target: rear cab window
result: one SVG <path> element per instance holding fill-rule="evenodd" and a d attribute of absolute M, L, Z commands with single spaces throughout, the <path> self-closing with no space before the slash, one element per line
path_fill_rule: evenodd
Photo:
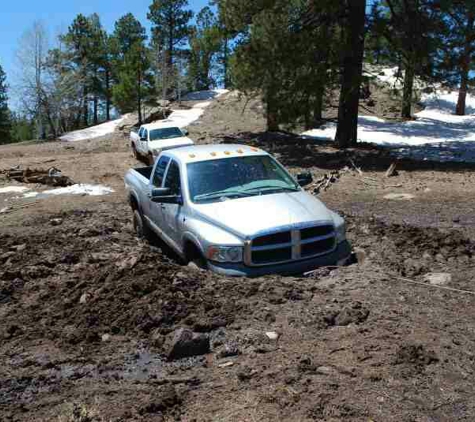
<path fill-rule="evenodd" d="M 170 160 L 170 157 L 166 156 L 162 156 L 159 160 L 155 168 L 154 174 L 153 175 L 152 182 L 153 186 L 157 187 L 158 188 L 162 187 L 163 178 L 168 165 Z"/>

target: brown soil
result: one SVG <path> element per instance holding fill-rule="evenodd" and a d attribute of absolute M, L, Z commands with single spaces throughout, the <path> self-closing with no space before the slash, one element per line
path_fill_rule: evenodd
<path fill-rule="evenodd" d="M 471 421 L 475 419 L 474 352 L 475 295 L 437 288 L 423 281 L 427 273 L 450 273 L 453 279 L 446 287 L 467 291 L 475 290 L 475 220 L 473 209 L 475 175 L 470 168 L 448 167 L 410 162 L 402 162 L 398 177 L 383 177 L 390 158 L 374 147 L 342 154 L 325 145 L 296 144 L 294 137 L 261 134 L 257 115 L 248 127 L 234 120 L 236 109 L 219 103 L 211 107 L 191 133 L 233 142 L 240 132 L 253 132 L 242 139 L 274 151 L 291 170 L 309 169 L 317 177 L 335 168 L 344 168 L 350 156 L 365 173 L 347 172 L 319 196 L 323 201 L 346 216 L 350 241 L 363 258 L 359 264 L 341 268 L 322 268 L 308 278 L 271 276 L 255 279 L 232 279 L 182 266 L 161 251 L 160 242 L 142 243 L 134 237 L 122 179 L 126 169 L 136 164 L 127 148 L 127 139 L 119 136 L 72 144 L 52 143 L 0 147 L 0 169 L 19 164 L 32 167 L 57 167 L 78 183 L 104 183 L 116 189 L 114 194 L 101 197 L 57 197 L 31 201 L 0 193 L 0 204 L 12 204 L 16 211 L 0 215 L 0 421 L 6 421 L 300 421 Z M 177 328 L 187 328 L 210 337 L 211 354 L 175 361 L 166 360 L 167 343 Z M 390 193 L 413 194 L 413 200 L 400 201 L 383 198 Z M 216 111 L 219 117 L 215 133 L 208 124 Z M 265 332 L 276 332 L 279 339 L 271 341 Z"/>

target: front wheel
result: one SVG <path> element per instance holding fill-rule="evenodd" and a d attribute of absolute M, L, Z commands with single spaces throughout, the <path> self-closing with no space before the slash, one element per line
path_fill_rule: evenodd
<path fill-rule="evenodd" d="M 141 214 L 138 209 L 134 210 L 133 219 L 133 224 L 134 230 L 138 238 L 142 240 L 144 239 L 148 239 L 149 235 L 148 226 L 147 228 L 146 224 Z"/>

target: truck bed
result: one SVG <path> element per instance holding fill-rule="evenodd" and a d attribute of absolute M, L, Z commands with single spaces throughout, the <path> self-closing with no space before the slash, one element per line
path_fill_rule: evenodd
<path fill-rule="evenodd" d="M 134 168 L 134 170 L 143 176 L 148 180 L 150 180 L 153 168 L 153 166 L 150 166 L 146 167 Z"/>

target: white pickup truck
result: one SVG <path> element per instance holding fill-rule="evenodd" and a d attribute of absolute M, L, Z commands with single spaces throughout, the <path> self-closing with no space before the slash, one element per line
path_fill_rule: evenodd
<path fill-rule="evenodd" d="M 125 183 L 134 216 L 134 226 L 138 235 L 143 238 L 152 230 L 184 260 L 219 273 L 235 276 L 256 276 L 273 273 L 287 274 L 307 272 L 319 266 L 344 264 L 350 257 L 351 249 L 345 235 L 345 222 L 340 216 L 330 210 L 318 199 L 300 187 L 312 182 L 311 174 L 301 174 L 295 179 L 269 154 L 259 149 L 240 145 L 201 145 L 167 150 L 161 153 L 153 166 L 129 170 L 125 177 Z"/>
<path fill-rule="evenodd" d="M 144 160 L 151 165 L 160 152 L 172 148 L 193 145 L 194 143 L 191 139 L 187 137 L 188 132 L 184 129 L 174 126 L 169 126 L 164 121 L 160 122 L 143 125 L 138 129 L 133 129 L 130 134 L 130 139 L 132 151 L 136 159 L 140 159 Z"/>

